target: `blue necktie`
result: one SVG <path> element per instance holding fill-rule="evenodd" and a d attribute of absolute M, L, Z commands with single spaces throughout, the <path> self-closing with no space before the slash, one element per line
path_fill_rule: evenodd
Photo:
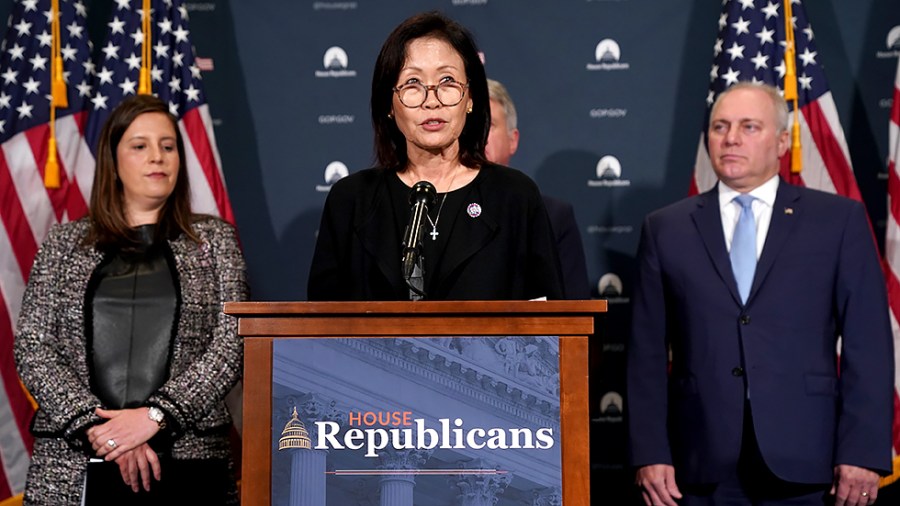
<path fill-rule="evenodd" d="M 746 303 L 752 284 L 757 262 L 756 249 L 756 224 L 752 209 L 752 203 L 755 198 L 746 194 L 741 194 L 733 200 L 741 206 L 741 212 L 733 236 L 730 253 L 732 268 L 742 302 Z"/>

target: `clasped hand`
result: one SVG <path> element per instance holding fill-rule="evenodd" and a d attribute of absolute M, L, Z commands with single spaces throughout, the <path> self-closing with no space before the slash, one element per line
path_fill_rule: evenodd
<path fill-rule="evenodd" d="M 151 472 L 156 481 L 161 479 L 161 471 L 158 456 L 147 443 L 159 430 L 158 425 L 148 418 L 148 407 L 131 409 L 113 410 L 96 409 L 95 413 L 106 421 L 87 430 L 88 439 L 97 457 L 109 461 L 114 461 L 118 464 L 123 480 L 134 492 L 138 492 L 140 485 L 149 492 Z"/>

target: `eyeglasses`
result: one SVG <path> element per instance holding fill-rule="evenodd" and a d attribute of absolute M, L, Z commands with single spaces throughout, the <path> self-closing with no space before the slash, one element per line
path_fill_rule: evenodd
<path fill-rule="evenodd" d="M 469 84 L 464 84 L 453 81 L 448 81 L 435 85 L 425 85 L 421 83 L 410 83 L 395 87 L 393 89 L 402 104 L 408 108 L 416 108 L 421 106 L 426 102 L 429 90 L 433 90 L 439 103 L 447 107 L 454 106 L 460 103 L 465 95 L 465 91 Z"/>

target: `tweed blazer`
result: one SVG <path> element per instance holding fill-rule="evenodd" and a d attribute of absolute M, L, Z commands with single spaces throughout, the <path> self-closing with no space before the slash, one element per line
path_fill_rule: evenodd
<path fill-rule="evenodd" d="M 36 439 L 26 486 L 25 504 L 79 504 L 91 448 L 85 448 L 85 430 L 101 421 L 93 412 L 103 405 L 90 390 L 84 312 L 88 282 L 104 255 L 95 248 L 82 245 L 89 228 L 88 219 L 54 226 L 35 258 L 19 316 L 14 348 L 18 373 L 39 406 L 31 427 Z M 227 426 L 232 422 L 223 399 L 240 377 L 242 362 L 242 344 L 237 334 L 236 319 L 221 312 L 224 301 L 246 300 L 248 292 L 244 262 L 232 226 L 216 218 L 200 216 L 192 226 L 200 240 L 199 244 L 182 235 L 169 242 L 176 268 L 181 304 L 171 349 L 169 378 L 147 402 L 162 409 L 173 430 L 171 456 L 178 459 L 229 458 Z"/>

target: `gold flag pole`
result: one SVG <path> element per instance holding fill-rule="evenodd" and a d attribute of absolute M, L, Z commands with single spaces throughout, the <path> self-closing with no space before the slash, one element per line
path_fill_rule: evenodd
<path fill-rule="evenodd" d="M 798 91 L 796 65 L 796 51 L 791 0 L 783 0 L 785 31 L 785 42 L 784 57 L 785 72 L 783 86 L 785 100 L 792 103 L 794 118 L 791 135 L 791 173 L 798 174 L 802 171 L 802 150 L 800 136 L 800 118 L 798 100 Z"/>
<path fill-rule="evenodd" d="M 142 27 L 143 32 L 142 55 L 139 82 L 138 94 L 147 95 L 152 94 L 151 67 L 151 57 L 152 53 L 151 42 L 151 0 L 143 0 Z"/>
<path fill-rule="evenodd" d="M 59 165 L 57 155 L 57 145 L 55 125 L 56 109 L 68 107 L 66 85 L 63 72 L 63 62 L 61 54 L 60 16 L 59 7 L 59 0 L 52 0 L 51 5 L 51 92 L 49 130 L 49 137 L 47 149 L 47 158 L 44 169 L 44 181 L 45 187 L 52 189 L 60 188 L 60 180 Z"/>

